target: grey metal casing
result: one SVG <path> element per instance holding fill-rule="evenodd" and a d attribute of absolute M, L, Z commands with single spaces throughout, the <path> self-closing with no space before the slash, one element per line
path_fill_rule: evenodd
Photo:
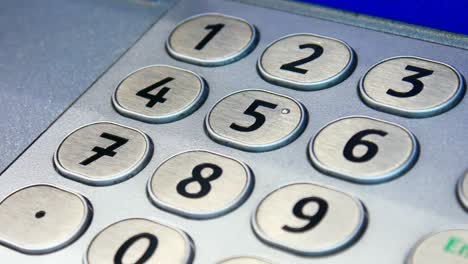
<path fill-rule="evenodd" d="M 359 80 L 372 65 L 386 58 L 402 55 L 420 56 L 450 64 L 466 76 L 468 72 L 467 50 L 461 49 L 293 14 L 228 1 L 212 0 L 182 0 L 159 21 L 19 158 L 0 178 L 0 198 L 13 191 L 33 183 L 49 183 L 78 192 L 89 199 L 94 209 L 94 218 L 88 230 L 76 241 L 64 249 L 50 254 L 38 256 L 25 255 L 1 246 L 2 263 L 80 263 L 92 238 L 106 226 L 123 219 L 133 217 L 143 217 L 171 224 L 187 232 L 195 240 L 195 264 L 213 263 L 232 256 L 252 255 L 271 260 L 275 263 L 302 263 L 331 264 L 335 263 L 386 264 L 403 263 L 407 255 L 418 240 L 429 233 L 443 229 L 456 228 L 468 228 L 467 215 L 458 202 L 455 191 L 457 181 L 466 169 L 468 143 L 466 139 L 468 103 L 465 98 L 454 108 L 440 115 L 424 119 L 410 119 L 377 111 L 365 105 L 359 97 L 357 89 Z M 255 236 L 250 227 L 250 217 L 258 203 L 269 193 L 281 186 L 297 182 L 311 182 L 331 187 L 358 197 L 365 204 L 370 221 L 361 239 L 348 249 L 326 257 L 301 257 L 265 245 Z M 404 175 L 392 181 L 376 185 L 360 185 L 327 176 L 312 167 L 306 153 L 308 142 L 324 124 L 349 115 L 365 115 L 396 123 L 405 127 L 415 134 L 421 147 L 420 157 L 414 167 Z M 247 163 L 255 176 L 256 184 L 252 193 L 245 203 L 227 215 L 210 220 L 191 220 L 160 210 L 151 204 L 145 190 L 148 179 L 161 162 L 174 154 L 193 149 L 204 149 L 228 155 Z M 305 130 L 298 139 L 283 148 L 263 153 L 251 153 L 214 143 L 203 130 L 203 121 L 210 108 L 220 99 L 228 94 L 243 89 L 264 89 L 293 97 L 303 103 L 309 112 L 309 121 Z M 52 157 L 62 138 L 78 127 L 95 121 L 113 121 L 142 130 L 152 138 L 155 148 L 152 160 L 138 175 L 122 183 L 106 187 L 92 187 L 61 177 L 53 168 Z M 306 32 L 342 39 L 355 50 L 358 59 L 355 71 L 340 84 L 320 91 L 304 92 L 273 85 L 264 81 L 256 72 L 256 61 L 268 44 L 286 34 Z M 120 80 L 129 73 L 142 67 L 158 63 L 171 65 L 193 71 L 204 77 L 210 87 L 210 94 L 204 104 L 191 115 L 179 121 L 160 125 L 148 124 L 119 115 L 112 107 L 111 97 Z M 234 63 L 216 68 L 196 66 L 173 59 L 165 51 L 165 42 L 171 31 L 180 21 L 194 15 L 206 12 L 218 12 L 243 18 L 256 26 L 260 33 L 258 46 L 248 56 Z"/>

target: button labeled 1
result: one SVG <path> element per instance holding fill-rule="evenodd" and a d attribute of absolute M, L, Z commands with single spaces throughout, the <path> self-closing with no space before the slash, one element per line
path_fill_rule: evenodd
<path fill-rule="evenodd" d="M 318 169 L 328 174 L 359 183 L 376 183 L 390 180 L 400 175 L 409 169 L 416 161 L 418 153 L 418 145 L 416 140 L 412 133 L 398 125 L 379 120 L 366 117 L 353 116 L 341 119 L 333 122 L 322 128 L 309 145 L 309 152 L 313 165 Z"/>
<path fill-rule="evenodd" d="M 169 54 L 178 59 L 191 63 L 207 66 L 217 66 L 233 62 L 243 57 L 253 49 L 256 43 L 257 38 L 255 28 L 245 20 L 239 18 L 213 13 L 203 14 L 192 17 L 180 23 L 172 32 L 167 41 L 166 46 Z"/>
<path fill-rule="evenodd" d="M 62 248 L 68 245 L 78 238 L 87 228 L 91 219 L 91 213 L 90 206 L 86 199 L 80 195 L 49 185 L 33 185 L 19 190 L 11 194 L 0 203 L 0 243 L 19 251 L 29 254 L 43 254 L 52 252 Z"/>
<path fill-rule="evenodd" d="M 411 252 L 406 264 L 464 264 L 468 263 L 468 230 L 456 229 L 451 230 L 447 230 L 431 234 L 417 243 Z"/>
<path fill-rule="evenodd" d="M 278 148 L 284 146 L 298 137 L 305 127 L 306 121 L 306 111 L 302 104 L 292 98 L 282 95 L 262 90 L 243 90 L 227 96 L 218 102 L 211 110 L 207 116 L 206 121 L 206 128 L 211 138 L 220 143 L 248 151 L 266 151 Z"/>
<path fill-rule="evenodd" d="M 355 62 L 354 53 L 350 46 L 342 41 L 336 39 L 310 34 L 293 34 L 275 41 L 265 50 L 258 61 L 257 66 L 262 77 L 267 81 L 284 86 L 302 90 L 315 90 L 329 87 L 342 81 L 352 72 Z"/>
<path fill-rule="evenodd" d="M 253 185 L 253 178 L 248 167 L 244 164 L 232 158 L 211 152 L 205 151 L 197 150 L 182 153 L 174 156 L 162 163 L 160 167 L 156 170 L 148 183 L 148 191 L 152 200 L 157 206 L 180 215 L 191 218 L 212 218 L 225 214 L 234 209 L 246 200 L 252 189 Z"/>
<path fill-rule="evenodd" d="M 138 218 L 132 218 L 115 223 L 107 227 L 98 234 L 91 242 L 86 253 L 85 264 L 95 264 L 110 263 L 119 264 L 123 263 L 168 264 L 185 264 L 192 263 L 194 246 L 189 237 L 183 232 L 179 230 L 150 220 Z"/>
<path fill-rule="evenodd" d="M 407 117 L 413 117 L 417 118 L 433 116 L 448 110 L 461 100 L 465 91 L 463 79 L 458 71 L 449 65 L 434 61 L 415 57 L 395 57 L 383 61 L 373 66 L 364 76 L 360 82 L 360 93 L 365 103 L 374 108 L 387 112 Z"/>
<path fill-rule="evenodd" d="M 320 255 L 332 253 L 347 246 L 358 237 L 363 230 L 366 219 L 364 208 L 360 201 L 344 193 L 317 185 L 306 183 L 298 183 L 285 186 L 271 193 L 260 202 L 252 219 L 252 225 L 256 234 L 265 242 L 281 249 L 304 255 Z"/>
<path fill-rule="evenodd" d="M 117 183 L 125 180 L 134 175 L 144 167 L 152 154 L 152 144 L 150 139 L 141 131 L 128 127 L 108 122 L 100 122 L 87 125 L 79 128 L 70 134 L 63 140 L 55 154 L 54 158 L 54 162 L 59 172 L 65 176 L 83 183 L 93 185 L 108 185 Z"/>
<path fill-rule="evenodd" d="M 118 86 L 113 97 L 113 103 L 118 112 L 123 115 L 143 121 L 153 123 L 166 123 L 180 119 L 188 115 L 197 109 L 203 102 L 206 98 L 208 91 L 202 78 L 193 72 L 174 67 L 162 65 L 156 65 L 143 68 L 127 76 Z"/>

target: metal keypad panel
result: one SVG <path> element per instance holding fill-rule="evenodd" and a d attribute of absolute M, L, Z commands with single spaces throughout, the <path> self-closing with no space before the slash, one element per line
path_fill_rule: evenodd
<path fill-rule="evenodd" d="M 458 71 L 449 65 L 426 59 L 414 57 L 395 57 L 383 61 L 375 65 L 365 74 L 360 83 L 360 93 L 364 101 L 370 106 L 380 110 L 408 117 L 426 117 L 436 115 L 448 110 L 460 101 L 464 93 L 464 83 L 463 79 Z"/>
<path fill-rule="evenodd" d="M 14 192 L 4 199 L 0 204 L 0 243 L 19 251 L 29 254 L 43 254 L 52 252 L 60 249 L 71 243 L 81 235 L 87 228 L 91 219 L 92 212 L 89 203 L 81 195 L 53 186 L 44 184 L 29 186 Z"/>
<path fill-rule="evenodd" d="M 375 183 L 390 180 L 400 175 L 409 169 L 413 165 L 416 160 L 418 152 L 418 147 L 417 142 L 412 133 L 398 125 L 375 119 L 357 116 L 344 118 L 333 122 L 322 128 L 311 142 L 309 148 L 309 154 L 315 167 L 324 172 L 351 181 L 362 183 Z"/>
<path fill-rule="evenodd" d="M 467 171 L 464 176 L 461 177 L 458 183 L 457 190 L 457 194 L 460 201 L 463 207 L 467 210 L 468 210 L 468 171 Z"/>
<path fill-rule="evenodd" d="M 183 118 L 198 108 L 203 102 L 207 95 L 207 88 L 202 78 L 193 72 L 174 67 L 163 65 L 156 65 L 143 68 L 131 74 L 120 83 L 112 99 L 115 107 L 121 114 L 140 120 L 152 123 L 164 123 L 174 121 Z"/>
<path fill-rule="evenodd" d="M 468 230 L 455 229 L 453 230 L 446 230 L 431 234 L 421 240 L 414 248 L 410 254 L 406 263 L 409 264 L 464 264 L 468 263 Z"/>
<path fill-rule="evenodd" d="M 220 262 L 217 264 L 270 264 L 270 262 L 268 262 L 265 260 L 257 258 L 251 257 L 234 257 L 236 258 L 231 258 Z"/>
<path fill-rule="evenodd" d="M 252 225 L 257 235 L 265 242 L 272 245 L 295 253 L 309 255 L 321 255 L 331 253 L 341 249 L 357 238 L 363 230 L 366 220 L 366 215 L 362 203 L 355 198 L 344 193 L 314 184 L 304 183 L 298 183 L 283 187 L 271 193 L 261 202 L 252 218 Z"/>
<path fill-rule="evenodd" d="M 148 191 L 152 200 L 157 206 L 189 218 L 209 218 L 216 217 L 229 212 L 239 206 L 248 196 L 252 190 L 253 186 L 253 177 L 248 166 L 232 158 L 211 152 L 205 151 L 197 150 L 179 154 L 163 162 L 160 167 L 156 170 L 148 184 Z"/>
<path fill-rule="evenodd" d="M 448 63 L 462 72 L 468 70 L 466 51 L 436 44 L 250 5 L 224 0 L 180 0 L 58 119 L 0 177 L 0 197 L 6 197 L 15 190 L 45 182 L 75 190 L 93 205 L 93 216 L 72 239 L 60 244 L 66 246 L 40 256 L 24 253 L 3 242 L 0 251 L 2 262 L 11 263 L 102 263 L 235 263 L 261 263 L 328 264 L 335 263 L 384 264 L 405 263 L 414 251 L 426 255 L 427 250 L 412 251 L 416 241 L 438 230 L 467 230 L 466 212 L 460 204 L 466 166 L 466 100 L 454 100 L 444 114 L 423 119 L 411 119 L 376 109 L 365 100 L 358 88 L 361 79 L 376 63 L 405 54 Z M 407 85 L 423 83 L 423 89 L 415 98 L 428 90 L 428 80 L 439 73 L 423 76 L 405 66 L 398 82 Z M 258 66 L 263 55 L 267 63 L 277 63 L 277 78 L 292 81 L 303 78 L 303 87 L 267 79 Z M 464 254 L 464 232 L 458 232 L 441 247 L 447 246 L 450 254 Z M 305 36 L 308 43 L 296 42 L 293 48 L 267 55 L 280 41 L 295 40 L 299 36 Z M 53 210 L 44 206 L 26 211 L 32 222 L 46 219 Z M 401 93 L 411 90 L 411 86 L 399 87 L 387 87 Z M 176 54 L 170 45 L 172 38 L 176 46 L 187 48 Z"/>
<path fill-rule="evenodd" d="M 307 122 L 306 115 L 306 111 L 302 104 L 292 98 L 263 90 L 244 90 L 227 96 L 218 102 L 211 110 L 206 118 L 206 127 L 209 134 L 215 141 L 248 151 L 265 151 L 275 149 L 285 145 L 295 139 L 303 130 Z"/>
<path fill-rule="evenodd" d="M 216 66 L 226 64 L 238 60 L 244 56 L 254 48 L 257 36 L 255 28 L 245 20 L 239 18 L 228 16 L 221 14 L 211 13 L 209 14 L 203 14 L 192 17 L 180 23 L 174 30 L 169 37 L 167 43 L 167 49 L 171 55 L 178 59 L 192 63 L 207 66 Z"/>
<path fill-rule="evenodd" d="M 355 62 L 354 53 L 350 46 L 339 40 L 311 34 L 297 34 L 287 36 L 276 41 L 266 48 L 258 61 L 258 69 L 263 78 L 273 83 L 301 90 L 314 90 L 329 87 L 338 83 L 346 78 L 351 72 Z"/>
<path fill-rule="evenodd" d="M 139 218 L 133 218 L 120 221 L 109 226 L 103 230 L 92 240 L 86 253 L 85 262 L 87 264 L 122 263 L 144 263 L 150 264 L 154 263 L 161 264 L 184 264 L 191 263 L 193 256 L 193 245 L 189 237 L 182 231 L 150 220 Z"/>
<path fill-rule="evenodd" d="M 58 171 L 65 176 L 84 183 L 92 185 L 109 185 L 123 181 L 136 174 L 146 163 L 152 154 L 152 145 L 151 141 L 143 132 L 124 126 L 107 122 L 101 122 L 84 126 L 74 131 L 65 138 L 60 145 L 54 157 L 54 161 Z"/>

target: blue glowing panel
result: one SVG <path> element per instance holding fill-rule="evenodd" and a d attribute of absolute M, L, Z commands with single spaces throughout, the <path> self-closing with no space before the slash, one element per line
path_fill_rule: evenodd
<path fill-rule="evenodd" d="M 297 0 L 299 1 L 306 2 L 353 12 L 378 17 L 399 21 L 421 26 L 462 34 L 468 35 L 468 0 L 403 0 L 381 1 L 377 0 L 371 1 L 367 0 Z"/>

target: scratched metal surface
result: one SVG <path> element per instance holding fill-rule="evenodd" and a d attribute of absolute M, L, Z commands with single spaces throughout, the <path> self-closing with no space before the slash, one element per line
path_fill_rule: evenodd
<path fill-rule="evenodd" d="M 35 183 L 52 183 L 79 192 L 88 198 L 94 207 L 94 218 L 88 230 L 74 243 L 62 250 L 44 256 L 28 256 L 0 246 L 3 263 L 80 263 L 91 239 L 106 226 L 122 219 L 132 217 L 144 217 L 171 224 L 187 231 L 196 245 L 195 264 L 212 263 L 234 255 L 255 255 L 280 263 L 306 263 L 329 264 L 337 263 L 382 264 L 403 263 L 412 246 L 427 233 L 446 228 L 467 228 L 468 216 L 456 199 L 455 188 L 457 180 L 466 171 L 468 142 L 466 138 L 468 105 L 466 98 L 450 111 L 434 117 L 422 119 L 410 119 L 377 111 L 365 105 L 358 96 L 357 87 L 359 79 L 370 66 L 383 59 L 399 55 L 421 56 L 451 64 L 466 76 L 468 72 L 467 54 L 464 50 L 303 16 L 228 1 L 212 0 L 182 0 L 152 28 L 12 165 L 0 178 L 0 198 L 18 188 Z M 367 229 L 360 240 L 348 249 L 326 257 L 301 257 L 265 245 L 256 238 L 250 227 L 251 214 L 261 199 L 276 188 L 293 182 L 311 182 L 333 187 L 359 197 L 366 206 L 369 217 Z M 413 132 L 419 141 L 421 148 L 419 160 L 408 173 L 390 182 L 374 185 L 359 185 L 324 175 L 313 168 L 306 155 L 307 144 L 323 125 L 348 115 L 365 115 L 400 124 Z M 252 169 L 255 179 L 255 186 L 252 194 L 243 205 L 227 215 L 209 220 L 190 220 L 161 210 L 152 205 L 147 196 L 145 188 L 148 180 L 161 162 L 174 154 L 193 149 L 205 149 L 231 156 L 247 163 Z M 222 97 L 235 91 L 252 88 L 264 89 L 294 97 L 303 103 L 309 112 L 309 122 L 304 133 L 292 143 L 280 149 L 263 153 L 251 153 L 218 144 L 209 139 L 203 128 L 203 121 L 210 108 Z M 155 147 L 154 156 L 147 166 L 136 176 L 122 183 L 106 187 L 91 187 L 60 176 L 52 166 L 52 156 L 64 136 L 81 125 L 104 120 L 117 122 L 143 130 L 153 139 Z M 269 43 L 286 34 L 306 32 L 342 39 L 356 50 L 358 61 L 355 71 L 343 82 L 331 88 L 312 92 L 302 92 L 273 85 L 264 81 L 256 71 L 256 60 Z M 191 70 L 205 77 L 210 87 L 208 99 L 195 113 L 177 122 L 158 125 L 145 123 L 121 116 L 111 106 L 111 96 L 119 81 L 130 72 L 150 64 L 167 64 Z M 218 12 L 241 17 L 253 23 L 260 31 L 260 41 L 255 50 L 244 59 L 222 67 L 206 68 L 174 60 L 166 53 L 164 45 L 166 37 L 178 22 L 190 16 L 204 12 Z"/>

